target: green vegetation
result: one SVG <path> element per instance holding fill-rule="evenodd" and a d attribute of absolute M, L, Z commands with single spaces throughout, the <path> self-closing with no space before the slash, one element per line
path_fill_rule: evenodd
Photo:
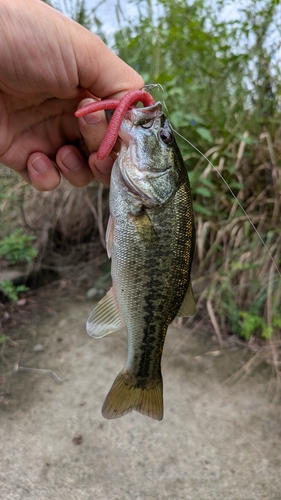
<path fill-rule="evenodd" d="M 19 293 L 24 292 L 29 290 L 29 288 L 24 285 L 14 285 L 12 281 L 10 280 L 3 280 L 5 281 L 0 281 L 0 292 L 4 294 L 9 300 L 17 301 L 19 297 Z"/>
<path fill-rule="evenodd" d="M 281 81 L 280 40 L 281 4 L 273 0 L 246 0 L 237 15 L 237 20 L 227 21 L 223 1 L 210 2 L 202 0 L 170 2 L 166 0 L 148 1 L 138 2 L 140 18 L 132 20 L 116 33 L 116 49 L 120 56 L 141 73 L 147 83 L 159 82 L 165 91 L 157 93 L 156 98 L 165 102 L 174 128 L 206 156 L 214 164 L 246 211 L 262 237 L 277 267 L 281 268 L 281 238 L 280 234 L 281 204 L 280 198 L 281 178 L 280 164 L 281 160 Z M 194 283 L 204 281 L 204 290 L 199 297 L 199 303 L 210 303 L 221 332 L 233 332 L 247 339 L 253 336 L 268 339 L 280 335 L 281 278 L 271 258 L 243 212 L 227 187 L 211 166 L 191 145 L 179 140 L 189 173 L 194 201 L 197 230 L 197 247 L 194 267 Z M 236 10 L 237 3 L 230 1 L 229 6 Z"/>
<path fill-rule="evenodd" d="M 30 264 L 37 255 L 38 252 L 32 243 L 36 238 L 25 233 L 24 228 L 17 228 L 10 232 L 9 228 L 14 226 L 17 222 L 20 209 L 20 198 L 22 197 L 17 195 L 22 192 L 22 183 L 12 173 L 12 175 L 5 169 L 0 167 L 0 219 L 1 225 L 0 238 L 0 268 L 23 263 Z M 0 293 L 4 295 L 7 299 L 15 301 L 19 299 L 19 294 L 29 289 L 24 285 L 15 285 L 10 279 L 0 281 Z M 5 217 L 1 216 L 5 213 Z"/>
<path fill-rule="evenodd" d="M 36 257 L 38 252 L 31 242 L 32 242 L 37 238 L 34 236 L 30 236 L 24 233 L 23 227 L 15 230 L 7 236 L 0 241 L 0 256 L 4 256 L 11 264 L 16 264 L 17 262 L 24 261 L 31 263 L 34 258 Z"/>
<path fill-rule="evenodd" d="M 37 250 L 31 243 L 37 237 L 25 235 L 23 228 L 15 230 L 10 234 L 2 239 L 0 242 L 0 256 L 3 256 L 10 264 L 14 265 L 23 261 L 25 261 L 30 264 L 37 255 Z M 19 293 L 27 291 L 29 289 L 24 285 L 15 285 L 9 278 L 8 280 L 0 281 L 0 292 L 10 300 L 16 301 L 19 297 Z"/>
<path fill-rule="evenodd" d="M 281 235 L 280 231 L 281 211 L 281 62 L 280 58 L 281 4 L 276 0 L 245 0 L 240 7 L 233 0 L 227 3 L 222 0 L 153 0 L 132 0 L 139 14 L 128 20 L 117 1 L 117 8 L 120 24 L 114 36 L 114 50 L 124 60 L 142 74 L 146 83 L 160 83 L 164 91 L 155 91 L 155 98 L 164 102 L 174 128 L 209 159 L 219 171 L 245 210 L 266 244 L 267 251 L 226 185 L 203 156 L 187 142 L 179 140 L 191 181 L 197 229 L 197 242 L 193 279 L 199 304 L 208 305 L 205 309 L 222 333 L 234 333 L 246 339 L 253 337 L 265 339 L 278 338 L 281 332 L 280 306 L 281 302 L 281 279 L 276 268 L 281 269 Z M 49 2 L 58 8 L 68 6 L 67 13 L 106 40 L 106 29 L 98 19 L 99 7 L 87 12 L 85 1 L 69 2 Z M 26 240 L 25 255 L 33 258 L 26 249 L 32 242 Z M 229 18 L 228 13 L 238 12 L 234 19 Z"/>

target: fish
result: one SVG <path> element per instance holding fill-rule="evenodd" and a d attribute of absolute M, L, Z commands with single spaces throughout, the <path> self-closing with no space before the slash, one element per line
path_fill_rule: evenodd
<path fill-rule="evenodd" d="M 195 227 L 190 186 L 187 171 L 170 123 L 163 112 L 161 102 L 150 106 L 130 109 L 126 113 L 120 128 L 121 148 L 112 170 L 109 196 L 110 214 L 106 235 L 107 252 L 111 260 L 112 287 L 91 313 L 87 322 L 87 332 L 91 337 L 100 338 L 123 327 L 127 328 L 128 352 L 125 366 L 116 378 L 103 404 L 102 415 L 108 419 L 120 417 L 133 410 L 157 420 L 163 420 L 163 384 L 161 370 L 161 359 L 168 326 L 178 316 L 191 316 L 195 314 L 196 308 L 190 275 L 195 243 Z"/>

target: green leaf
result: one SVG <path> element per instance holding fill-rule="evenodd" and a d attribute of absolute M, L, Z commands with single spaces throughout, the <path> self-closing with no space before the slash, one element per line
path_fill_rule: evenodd
<path fill-rule="evenodd" d="M 262 328 L 262 332 L 261 334 L 262 338 L 266 339 L 267 340 L 271 339 L 273 335 L 274 331 L 274 329 L 272 325 L 268 325 L 270 326 L 265 326 Z"/>
<path fill-rule="evenodd" d="M 212 213 L 210 210 L 196 202 L 193 202 L 193 206 L 195 213 L 201 214 L 200 213 L 211 217 Z"/>
<path fill-rule="evenodd" d="M 195 191 L 197 195 L 198 194 L 199 194 L 203 196 L 204 197 L 208 197 L 209 199 L 212 195 L 212 192 L 208 189 L 204 187 L 199 187 L 201 186 L 197 187 Z"/>
<path fill-rule="evenodd" d="M 198 127 L 197 126 L 196 131 L 200 136 L 201 137 L 208 142 L 214 142 L 214 140 L 211 133 L 207 128 L 203 127 Z"/>
<path fill-rule="evenodd" d="M 272 321 L 272 324 L 274 327 L 281 328 L 281 318 L 280 316 L 278 317 L 274 317 Z"/>
<path fill-rule="evenodd" d="M 188 122 L 195 122 L 197 124 L 202 124 L 202 125 L 206 124 L 206 120 L 205 120 L 197 114 L 185 113 L 185 117 Z"/>
<path fill-rule="evenodd" d="M 14 285 L 12 281 L 10 280 L 6 280 L 4 281 L 0 281 L 0 291 L 10 300 L 17 301 L 19 297 L 19 293 L 22 292 L 27 291 L 30 289 L 24 285 L 17 285 L 19 286 Z"/>
<path fill-rule="evenodd" d="M 247 144 L 254 145 L 258 144 L 258 140 L 256 138 L 249 136 L 245 137 L 243 134 L 239 133 L 235 135 L 239 140 Z"/>
<path fill-rule="evenodd" d="M 25 234 L 22 228 L 14 230 L 9 236 L 3 238 L 0 242 L 0 255 L 3 255 L 7 260 L 13 264 L 19 261 L 24 260 L 29 263 L 36 257 L 38 253 L 35 247 L 30 243 L 37 238 L 34 236 L 30 236 Z"/>
<path fill-rule="evenodd" d="M 200 177 L 200 182 L 206 186 L 212 189 L 216 188 L 215 187 L 215 184 L 206 177 Z"/>

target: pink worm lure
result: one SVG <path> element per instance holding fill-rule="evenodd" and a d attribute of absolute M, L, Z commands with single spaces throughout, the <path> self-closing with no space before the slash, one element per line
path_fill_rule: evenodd
<path fill-rule="evenodd" d="M 112 149 L 117 139 L 122 121 L 126 113 L 131 106 L 141 102 L 145 108 L 154 104 L 154 100 L 150 94 L 142 90 L 135 90 L 127 93 L 121 100 L 113 99 L 104 100 L 89 104 L 81 108 L 75 112 L 75 117 L 80 117 L 96 111 L 109 109 L 113 109 L 115 110 L 105 135 L 99 148 L 97 154 L 97 158 L 101 160 L 108 156 Z"/>

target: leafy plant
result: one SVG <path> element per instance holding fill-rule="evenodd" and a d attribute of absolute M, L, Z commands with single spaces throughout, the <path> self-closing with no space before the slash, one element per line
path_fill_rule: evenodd
<path fill-rule="evenodd" d="M 24 230 L 21 228 L 15 230 L 9 235 L 4 238 L 0 242 L 0 255 L 4 256 L 11 264 L 24 260 L 29 263 L 36 257 L 38 253 L 36 249 L 31 243 L 37 238 L 34 236 L 30 236 L 24 233 Z"/>
<path fill-rule="evenodd" d="M 6 280 L 4 281 L 0 281 L 0 292 L 1 292 L 10 300 L 16 301 L 19 297 L 19 293 L 24 292 L 29 290 L 29 288 L 24 285 L 14 285 L 12 281 L 10 280 Z"/>
<path fill-rule="evenodd" d="M 280 196 L 280 147 L 281 129 L 280 97 L 281 93 L 280 49 L 281 5 L 275 0 L 246 0 L 236 19 L 226 23 L 222 14 L 226 4 L 221 0 L 211 2 L 202 0 L 150 1 L 135 1 L 139 10 L 139 18 L 126 23 L 115 35 L 117 53 L 141 74 L 147 83 L 160 83 L 165 91 L 154 93 L 157 99 L 166 103 L 173 126 L 198 149 L 178 139 L 190 177 L 197 229 L 197 242 L 194 268 L 195 282 L 203 277 L 207 285 L 198 300 L 210 300 L 220 328 L 248 338 L 256 331 L 262 338 L 269 338 L 279 332 L 276 322 L 279 316 L 270 312 L 281 306 L 280 277 L 276 269 L 281 268 L 280 235 L 281 203 Z M 199 153 L 198 148 L 211 161 L 228 184 L 232 192 Z M 238 201 L 240 202 L 265 242 L 269 253 L 264 248 Z"/>
<path fill-rule="evenodd" d="M 206 284 L 198 302 L 210 300 L 219 326 L 224 332 L 233 333 L 249 338 L 253 335 L 266 338 L 279 334 L 281 293 L 280 278 L 275 266 L 281 268 L 281 238 L 280 231 L 281 209 L 280 189 L 281 137 L 281 73 L 280 55 L 281 3 L 275 0 L 245 0 L 240 7 L 230 1 L 238 15 L 233 19 L 227 19 L 224 10 L 230 3 L 223 0 L 131 0 L 135 5 L 139 15 L 121 20 L 115 35 L 114 51 L 142 75 L 146 83 L 161 83 L 165 92 L 155 91 L 155 98 L 165 103 L 173 126 L 210 160 L 231 188 L 232 193 L 206 160 L 190 144 L 178 139 L 189 173 L 194 204 L 197 233 L 196 255 L 193 268 L 195 284 L 203 278 Z M 52 4 L 97 33 L 105 40 L 105 30 L 95 15 L 99 5 L 92 11 L 87 11 L 84 0 L 71 1 L 53 0 Z M 241 203 L 265 242 L 270 254 L 264 248 L 245 214 L 241 211 L 237 199 Z M 0 195 L 7 192 L 7 178 L 2 188 L 0 181 Z M 15 195 L 11 188 L 10 196 Z"/>
<path fill-rule="evenodd" d="M 38 252 L 32 243 L 36 238 L 25 234 L 23 229 L 21 228 L 15 230 L 9 235 L 4 238 L 0 242 L 0 255 L 4 256 L 11 264 L 15 264 L 18 262 L 25 261 L 29 263 L 36 257 Z M 29 290 L 25 285 L 16 285 L 10 280 L 0 281 L 0 292 L 10 300 L 16 301 L 19 297 L 19 293 Z"/>
<path fill-rule="evenodd" d="M 248 312 L 241 311 L 240 316 L 242 319 L 241 326 L 240 335 L 248 340 L 250 339 L 253 334 L 260 334 L 261 337 L 267 340 L 271 339 L 276 331 L 281 329 L 281 315 L 272 318 L 272 322 L 268 325 L 262 317 L 252 314 Z"/>

